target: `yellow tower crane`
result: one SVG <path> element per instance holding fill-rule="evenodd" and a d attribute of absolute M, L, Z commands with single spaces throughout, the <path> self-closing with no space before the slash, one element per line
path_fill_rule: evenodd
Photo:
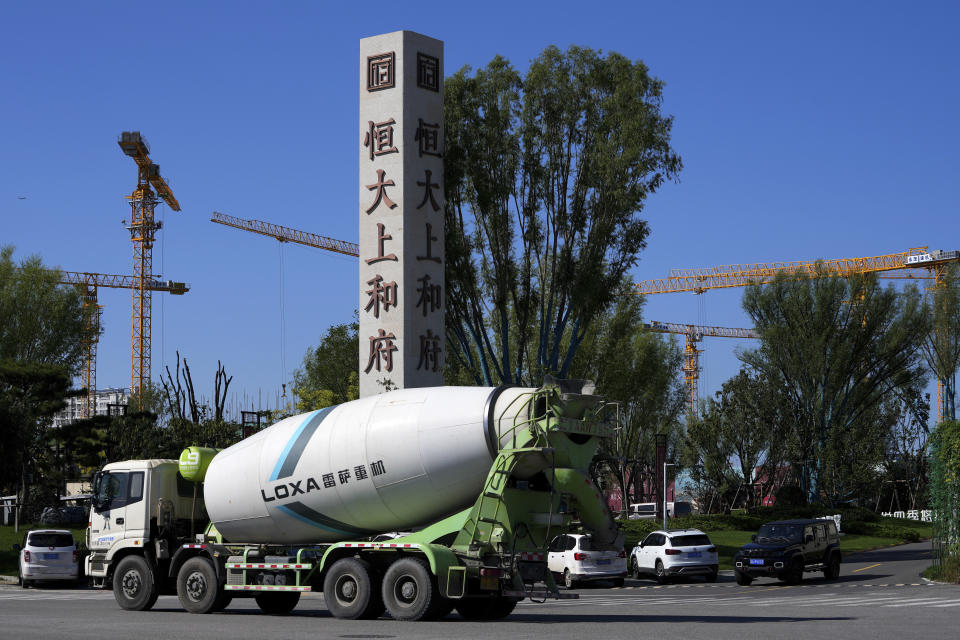
<path fill-rule="evenodd" d="M 933 279 L 935 288 L 945 285 L 946 268 L 952 263 L 960 262 L 960 250 L 937 250 L 929 251 L 927 246 L 908 249 L 903 252 L 870 257 L 823 260 L 725 265 L 711 268 L 673 269 L 667 278 L 641 281 L 635 284 L 632 293 L 643 295 L 682 292 L 701 294 L 710 289 L 741 287 L 772 282 L 777 274 L 814 276 L 820 274 L 835 277 L 847 277 L 855 274 L 876 273 L 883 278 L 908 279 Z M 938 420 L 942 422 L 945 412 L 944 381 L 938 378 Z"/>
<path fill-rule="evenodd" d="M 684 364 L 682 368 L 685 375 L 686 397 L 686 410 L 687 420 L 691 421 L 696 415 L 697 387 L 700 369 L 699 362 L 699 354 L 703 351 L 697 348 L 697 343 L 702 341 L 704 337 L 718 337 L 748 339 L 756 339 L 760 336 L 752 329 L 705 326 L 652 321 L 644 325 L 647 330 L 655 332 L 685 335 Z"/>
<path fill-rule="evenodd" d="M 130 196 L 131 215 L 128 228 L 133 246 L 132 293 L 132 332 L 131 394 L 141 395 L 151 376 L 151 349 L 152 289 L 148 284 L 153 281 L 152 264 L 152 251 L 156 232 L 162 225 L 154 219 L 154 209 L 160 201 L 166 202 L 173 211 L 181 211 L 180 206 L 168 184 L 160 175 L 159 166 L 153 163 L 149 157 L 149 146 L 145 138 L 137 131 L 121 133 L 118 143 L 123 152 L 136 162 L 138 169 L 137 185 Z"/>
<path fill-rule="evenodd" d="M 355 257 L 359 257 L 359 248 L 357 244 L 331 238 L 289 228 L 257 220 L 243 219 L 214 211 L 211 218 L 212 222 L 272 237 L 281 242 L 291 242 L 335 252 Z"/>
<path fill-rule="evenodd" d="M 134 289 L 137 284 L 132 276 L 101 274 L 97 273 L 60 271 L 60 283 L 75 285 L 82 297 L 86 320 L 82 339 L 83 357 L 83 367 L 81 371 L 81 386 L 87 389 L 87 395 L 81 398 L 81 414 L 83 418 L 91 418 L 95 413 L 96 367 L 97 347 L 101 331 L 100 322 L 102 306 L 98 303 L 98 287 L 111 288 Z M 189 291 L 189 285 L 182 282 L 151 280 L 142 285 L 150 291 L 165 291 L 175 295 L 182 295 Z"/>

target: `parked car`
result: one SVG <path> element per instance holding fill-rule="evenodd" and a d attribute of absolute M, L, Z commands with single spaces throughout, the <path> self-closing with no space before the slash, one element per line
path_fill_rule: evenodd
<path fill-rule="evenodd" d="M 655 519 L 657 516 L 656 509 L 657 503 L 653 502 L 645 503 L 630 503 L 628 510 L 628 519 Z M 667 514 L 670 518 L 690 515 L 693 511 L 691 502 L 680 501 L 678 502 L 667 502 Z"/>
<path fill-rule="evenodd" d="M 813 520 L 787 520 L 764 524 L 752 538 L 752 542 L 743 546 L 734 557 L 735 576 L 738 584 L 749 585 L 756 577 L 775 577 L 789 584 L 800 584 L 804 572 L 822 571 L 825 578 L 831 581 L 839 576 L 842 558 L 839 549 L 839 536 L 834 519 L 818 519 Z"/>
<path fill-rule="evenodd" d="M 684 529 L 680 530 L 660 530 L 651 533 L 631 551 L 630 564 L 632 575 L 637 578 L 646 575 L 652 576 L 662 585 L 674 576 L 702 576 L 709 582 L 716 582 L 718 574 L 718 558 L 717 549 L 705 533 L 697 529 Z"/>
<path fill-rule="evenodd" d="M 19 582 L 25 588 L 42 581 L 76 581 L 78 577 L 78 553 L 72 533 L 67 530 L 46 529 L 29 531 L 24 537 L 22 545 L 14 545 L 15 550 L 19 551 Z"/>
<path fill-rule="evenodd" d="M 614 586 L 622 587 L 627 573 L 626 553 L 622 550 L 595 550 L 592 545 L 592 537 L 587 534 L 566 534 L 558 536 L 551 541 L 548 552 L 548 567 L 556 578 L 561 578 L 565 586 L 569 589 L 575 588 L 580 582 L 596 580 L 613 580 Z"/>

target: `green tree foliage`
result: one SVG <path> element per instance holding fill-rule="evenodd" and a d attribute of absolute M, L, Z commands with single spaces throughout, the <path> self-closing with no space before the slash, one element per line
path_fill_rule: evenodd
<path fill-rule="evenodd" d="M 942 421 L 930 438 L 931 461 L 930 482 L 930 496 L 934 519 L 934 533 L 935 539 L 934 550 L 935 562 L 939 567 L 942 576 L 960 582 L 960 421 Z"/>
<path fill-rule="evenodd" d="M 594 323 L 576 356 L 572 370 L 573 377 L 596 380 L 597 391 L 609 403 L 615 403 L 616 419 L 619 427 L 617 437 L 603 439 L 598 462 L 620 492 L 623 505 L 628 505 L 630 497 L 644 499 L 644 483 L 651 483 L 656 475 L 654 441 L 656 434 L 666 434 L 668 438 L 668 458 L 677 460 L 684 436 L 681 421 L 684 393 L 680 376 L 682 353 L 676 342 L 661 334 L 644 330 L 641 314 L 643 299 L 637 296 L 621 296 L 613 307 Z"/>
<path fill-rule="evenodd" d="M 297 407 L 300 411 L 311 411 L 359 398 L 358 370 L 359 328 L 357 321 L 349 324 L 336 324 L 329 327 L 318 346 L 307 350 L 301 367 L 294 372 L 294 391 L 299 399 Z"/>
<path fill-rule="evenodd" d="M 82 355 L 82 335 L 84 324 L 84 315 L 81 298 L 73 287 L 58 284 L 59 272 L 45 268 L 38 256 L 31 256 L 18 265 L 13 262 L 13 247 L 0 248 L 0 359 L 34 363 L 62 365 L 71 376 L 78 371 Z"/>
<path fill-rule="evenodd" d="M 723 426 L 723 416 L 719 404 L 711 400 L 702 407 L 701 416 L 688 424 L 683 451 L 683 465 L 688 469 L 693 490 L 697 496 L 701 512 L 708 513 L 723 511 L 729 508 L 741 480 L 729 463 L 736 451 Z"/>
<path fill-rule="evenodd" d="M 945 272 L 933 293 L 933 303 L 931 307 L 931 330 L 923 344 L 925 357 L 928 365 L 941 384 L 944 397 L 944 420 L 956 420 L 956 374 L 960 364 L 960 275 L 956 264 L 951 264 Z"/>
<path fill-rule="evenodd" d="M 51 417 L 66 406 L 66 398 L 77 394 L 71 391 L 71 378 L 64 366 L 52 364 L 40 364 L 9 360 L 0 360 L 0 456 L 5 461 L 0 467 L 0 489 L 7 491 L 14 487 L 24 491 L 28 475 L 36 475 L 41 469 L 50 444 L 45 426 Z"/>
<path fill-rule="evenodd" d="M 923 384 L 924 376 L 919 361 L 919 348 L 930 327 L 918 290 L 912 286 L 902 293 L 880 287 L 874 275 L 847 279 L 827 277 L 791 278 L 781 275 L 772 284 L 747 288 L 743 304 L 761 337 L 761 348 L 741 354 L 742 359 L 769 380 L 777 380 L 793 404 L 792 434 L 796 449 L 792 453 L 800 485 L 812 501 L 819 499 L 822 491 L 828 500 L 846 499 L 852 463 L 860 469 L 882 459 L 884 439 L 892 423 L 884 415 L 883 400 L 892 396 L 903 396 Z"/>
<path fill-rule="evenodd" d="M 649 195 L 680 172 L 683 162 L 670 146 L 672 118 L 661 113 L 663 83 L 650 75 L 646 66 L 614 53 L 604 56 L 594 50 L 572 47 L 565 52 L 550 46 L 531 63 L 525 79 L 499 55 L 472 76 L 466 67 L 448 79 L 445 86 L 446 312 L 448 357 L 477 384 L 536 383 L 547 373 L 568 377 L 578 348 L 593 324 L 617 300 L 623 278 L 636 263 L 650 229 L 639 216 Z"/>

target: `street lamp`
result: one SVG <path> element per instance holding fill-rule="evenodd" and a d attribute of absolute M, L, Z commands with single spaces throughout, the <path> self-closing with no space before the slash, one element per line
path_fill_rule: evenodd
<path fill-rule="evenodd" d="M 667 467 L 676 466 L 674 463 L 663 463 L 663 528 L 665 532 L 667 529 Z"/>

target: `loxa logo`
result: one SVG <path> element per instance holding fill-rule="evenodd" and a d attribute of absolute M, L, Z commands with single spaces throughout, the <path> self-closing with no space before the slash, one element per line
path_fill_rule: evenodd
<path fill-rule="evenodd" d="M 300 494 L 306 494 L 315 490 L 320 490 L 320 486 L 314 477 L 309 477 L 305 480 L 300 480 L 276 485 L 272 487 L 272 495 L 268 496 L 265 490 L 261 489 L 262 498 L 264 502 L 270 502 L 276 500 L 282 500 Z M 301 487 L 306 481 L 306 488 Z"/>

